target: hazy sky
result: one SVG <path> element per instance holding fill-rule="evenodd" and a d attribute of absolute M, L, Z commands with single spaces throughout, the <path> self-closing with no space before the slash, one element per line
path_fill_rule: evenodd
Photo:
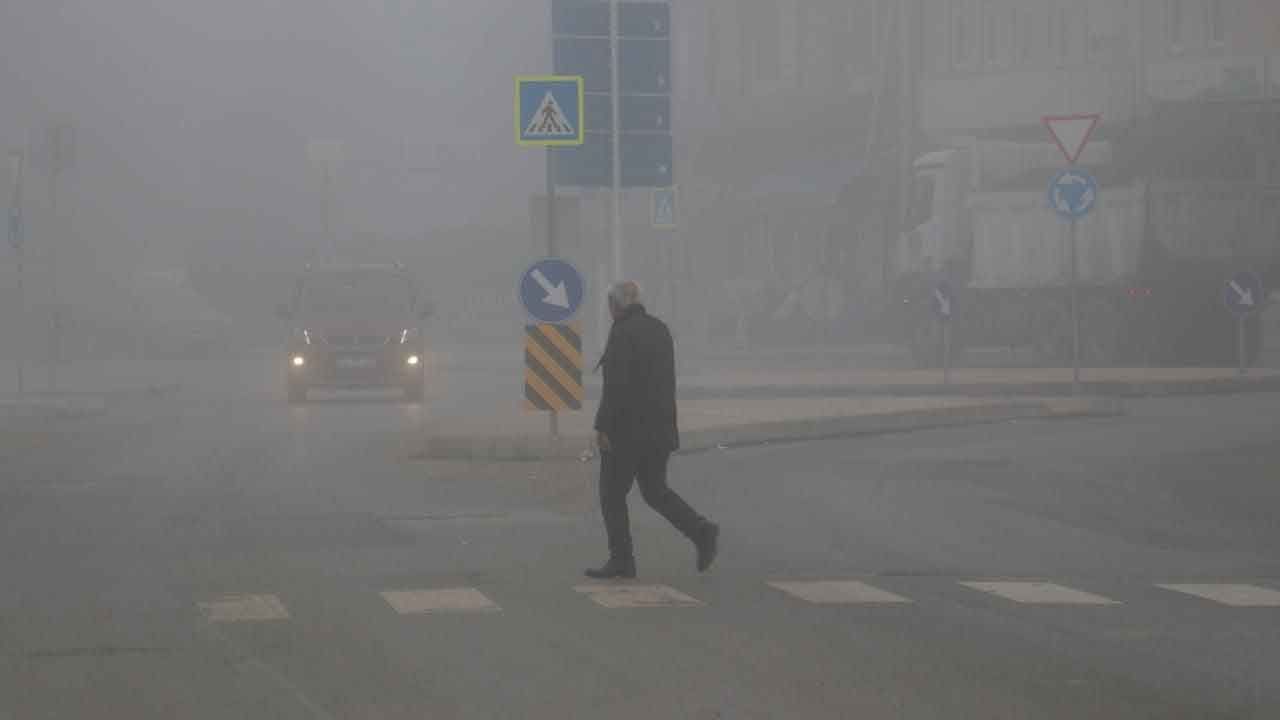
<path fill-rule="evenodd" d="M 526 214 L 528 193 L 539 188 L 541 156 L 516 149 L 510 139 L 511 77 L 516 74 L 548 69 L 545 4 L 504 0 L 465 3 L 424 0 L 4 0 L 0 15 L 0 141 L 11 147 L 32 141 L 52 116 L 65 117 L 80 128 L 82 180 L 100 176 L 138 185 L 134 204 L 172 207 L 251 209 L 295 225 L 315 224 L 315 178 L 306 155 L 309 141 L 340 143 L 344 162 L 341 210 L 353 229 L 400 233 L 419 224 L 426 210 L 442 225 L 461 224 L 476 218 Z M 444 182 L 415 183 L 412 197 L 393 197 L 403 148 L 411 165 L 435 164 L 437 143 L 453 146 L 458 161 Z"/>

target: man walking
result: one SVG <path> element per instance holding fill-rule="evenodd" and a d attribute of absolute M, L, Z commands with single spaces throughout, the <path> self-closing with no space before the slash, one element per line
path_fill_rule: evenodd
<path fill-rule="evenodd" d="M 612 287 L 608 295 L 610 311 L 614 321 L 600 365 L 603 369 L 604 391 L 594 425 L 602 457 L 599 490 L 610 555 L 604 567 L 586 571 L 586 576 L 598 579 L 635 578 L 636 571 L 626 499 L 634 482 L 638 482 L 644 501 L 694 543 L 697 553 L 696 567 L 700 573 L 709 569 L 717 553 L 719 527 L 700 515 L 666 484 L 669 457 L 680 446 L 677 422 L 674 344 L 668 326 L 645 311 L 636 282 L 622 282 Z"/>

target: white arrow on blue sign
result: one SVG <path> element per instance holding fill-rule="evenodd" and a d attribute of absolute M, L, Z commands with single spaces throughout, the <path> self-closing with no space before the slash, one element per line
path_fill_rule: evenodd
<path fill-rule="evenodd" d="M 585 281 L 582 275 L 572 264 L 557 258 L 547 258 L 534 264 L 522 275 L 519 286 L 521 301 L 529 316 L 541 323 L 563 323 L 572 319 L 581 307 L 585 294 Z"/>
<path fill-rule="evenodd" d="M 1048 192 L 1048 203 L 1051 209 L 1067 220 L 1078 220 L 1089 214 L 1096 207 L 1098 192 L 1098 184 L 1095 178 L 1088 173 L 1077 169 L 1068 169 L 1055 175 L 1050 184 Z"/>
<path fill-rule="evenodd" d="M 940 320 L 950 320 L 954 312 L 954 298 L 953 293 L 949 285 L 944 282 L 934 288 L 931 300 L 931 304 L 934 311 Z"/>
<path fill-rule="evenodd" d="M 677 196 L 675 187 L 655 188 L 653 192 L 652 223 L 654 228 L 659 229 L 671 230 L 677 228 L 676 211 Z"/>
<path fill-rule="evenodd" d="M 1247 315 L 1259 310 L 1264 300 L 1265 291 L 1260 279 L 1256 274 L 1249 272 L 1242 272 L 1237 274 L 1229 281 L 1224 289 L 1224 303 L 1232 312 L 1238 315 Z"/>

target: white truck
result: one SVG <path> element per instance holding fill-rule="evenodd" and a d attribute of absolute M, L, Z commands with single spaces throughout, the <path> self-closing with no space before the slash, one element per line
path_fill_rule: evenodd
<path fill-rule="evenodd" d="M 1235 326 L 1221 302 L 1223 286 L 1235 271 L 1253 270 L 1274 288 L 1280 253 L 1280 187 L 1257 182 L 1160 178 L 1136 169 L 1140 163 L 1115 161 L 1110 142 L 1095 142 L 1080 161 L 1099 178 L 1101 189 L 1095 211 L 1077 224 L 1078 274 L 1083 362 L 1094 365 L 1149 363 L 1214 364 L 1235 362 Z M 894 325 L 921 365 L 934 365 L 941 357 L 940 325 L 927 300 L 938 283 L 946 282 L 957 296 L 953 333 L 955 346 L 1033 347 L 1045 364 L 1067 365 L 1071 356 L 1069 224 L 1048 208 L 1048 184 L 1064 163 L 1052 145 L 969 140 L 952 148 L 927 154 L 915 162 L 914 191 L 907 231 L 901 234 L 893 260 L 896 296 Z M 1249 355 L 1259 352 L 1259 325 L 1254 317 L 1247 325 Z"/>

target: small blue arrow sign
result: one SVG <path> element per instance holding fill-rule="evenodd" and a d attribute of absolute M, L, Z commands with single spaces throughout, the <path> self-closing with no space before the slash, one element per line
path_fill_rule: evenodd
<path fill-rule="evenodd" d="M 1225 285 L 1223 298 L 1225 305 L 1234 313 L 1242 316 L 1251 314 L 1260 310 L 1265 300 L 1265 290 L 1260 279 L 1256 274 L 1249 272 L 1242 272 L 1237 274 Z"/>
<path fill-rule="evenodd" d="M 1088 215 L 1096 206 L 1099 190 L 1097 180 L 1089 173 L 1076 169 L 1067 169 L 1055 175 L 1050 184 L 1048 192 L 1048 204 L 1058 215 L 1068 220 L 1078 220 Z"/>
<path fill-rule="evenodd" d="M 564 323 L 573 318 L 581 307 L 585 294 L 585 281 L 582 275 L 572 264 L 557 258 L 547 258 L 534 264 L 522 275 L 519 286 L 520 298 L 529 316 L 542 323 Z"/>
<path fill-rule="evenodd" d="M 936 286 L 933 291 L 931 297 L 931 305 L 938 318 L 945 321 L 949 320 L 953 317 L 954 311 L 954 295 L 950 285 L 944 282 Z"/>
<path fill-rule="evenodd" d="M 653 192 L 653 213 L 652 226 L 657 229 L 675 229 L 677 225 L 676 214 L 676 188 L 655 188 Z"/>

